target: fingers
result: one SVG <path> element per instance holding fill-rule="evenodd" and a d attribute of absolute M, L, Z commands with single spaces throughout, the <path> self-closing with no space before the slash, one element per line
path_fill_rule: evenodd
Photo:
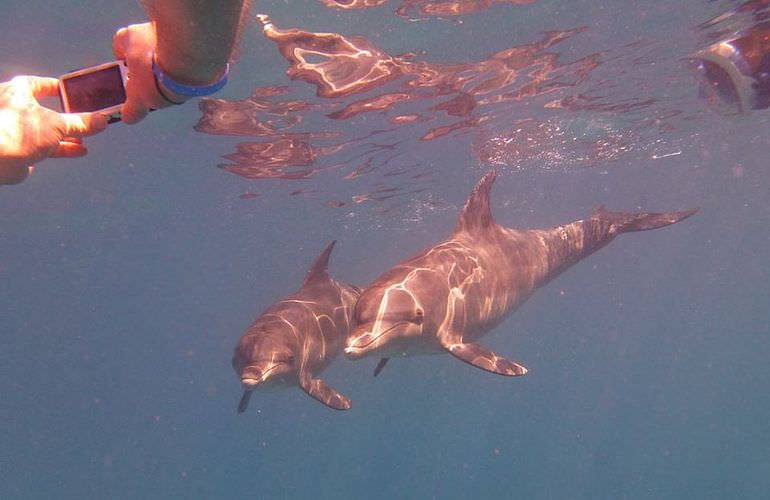
<path fill-rule="evenodd" d="M 35 98 L 48 97 L 54 97 L 58 96 L 59 90 L 59 79 L 47 77 L 27 76 L 27 80 L 30 86 L 30 90 Z"/>
<path fill-rule="evenodd" d="M 133 99 L 129 98 L 124 104 L 121 109 L 121 121 L 126 124 L 131 125 L 137 123 L 146 117 L 149 111 L 148 106 L 142 101 L 140 97 Z M 133 85 L 130 79 L 127 83 L 127 93 L 130 97 L 132 93 L 129 88 Z M 136 83 L 136 78 L 133 82 Z"/>
<path fill-rule="evenodd" d="M 85 156 L 88 152 L 87 148 L 83 145 L 81 140 L 76 138 L 64 138 L 59 144 L 56 150 L 51 155 L 51 157 L 62 158 L 72 158 Z"/>
<path fill-rule="evenodd" d="M 81 137 L 93 135 L 106 129 L 108 124 L 107 117 L 98 113 L 62 113 L 60 115 L 63 121 L 60 130 L 63 137 Z"/>
<path fill-rule="evenodd" d="M 24 181 L 28 177 L 32 170 L 32 167 L 22 166 L 14 167 L 0 168 L 0 185 L 7 185 L 18 184 Z"/>
<path fill-rule="evenodd" d="M 11 82 L 16 92 L 17 99 L 21 99 L 18 104 L 21 104 L 21 101 L 29 100 L 30 96 L 36 98 L 58 96 L 59 80 L 55 78 L 31 76 L 17 76 L 12 79 Z"/>
<path fill-rule="evenodd" d="M 129 58 L 129 78 L 126 83 L 126 89 L 127 99 L 121 108 L 121 120 L 126 124 L 131 125 L 137 123 L 143 119 L 148 115 L 150 109 L 157 109 L 165 106 L 156 102 L 157 98 L 154 81 L 154 77 L 147 61 L 138 61 L 132 62 Z"/>
<path fill-rule="evenodd" d="M 128 70 L 128 78 L 126 84 L 126 91 L 127 99 L 121 110 L 121 119 L 126 124 L 134 124 L 146 117 L 150 109 L 156 109 L 168 106 L 158 94 L 151 66 L 152 56 L 156 46 L 156 39 L 154 26 L 150 23 L 132 25 L 118 30 L 113 38 L 113 50 L 117 58 L 125 60 Z"/>
<path fill-rule="evenodd" d="M 126 60 L 148 50 L 150 51 L 154 50 L 156 42 L 155 32 L 152 23 L 148 23 L 136 24 L 121 28 L 117 31 L 113 37 L 112 46 L 114 55 L 117 59 Z"/>

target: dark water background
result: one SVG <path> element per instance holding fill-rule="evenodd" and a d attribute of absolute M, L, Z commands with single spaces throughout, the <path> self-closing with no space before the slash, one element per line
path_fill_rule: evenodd
<path fill-rule="evenodd" d="M 586 28 L 551 48 L 564 64 L 595 54 L 601 64 L 577 85 L 471 112 L 490 119 L 433 141 L 420 141 L 413 128 L 392 128 L 384 134 L 396 155 L 361 177 L 345 179 L 356 162 L 300 180 L 250 180 L 215 167 L 244 139 L 193 131 L 201 113 L 194 104 L 155 114 L 138 126 L 116 125 L 88 142 L 92 153 L 84 160 L 44 162 L 25 184 L 0 189 L 0 498 L 712 498 L 770 498 L 770 300 L 767 258 L 770 247 L 770 111 L 728 118 L 710 112 L 697 97 L 696 83 L 681 58 L 720 33 L 695 28 L 736 3 L 699 0 L 664 2 L 544 0 L 527 5 L 500 4 L 459 18 L 411 20 L 394 15 L 396 0 L 367 10 L 339 12 L 312 1 L 259 2 L 253 12 L 267 12 L 278 27 L 363 36 L 391 55 L 423 50 L 422 59 L 437 63 L 475 62 L 501 50 L 542 40 L 544 32 Z M 521 379 L 498 378 L 444 356 L 393 360 L 380 377 L 372 379 L 373 359 L 335 362 L 323 378 L 354 401 L 351 412 L 328 411 L 298 390 L 256 394 L 247 415 L 234 414 L 241 390 L 229 362 L 236 339 L 257 313 L 298 286 L 308 265 L 329 238 L 339 240 L 332 261 L 333 276 L 363 286 L 400 259 L 446 236 L 471 186 L 490 165 L 501 171 L 492 197 L 497 221 L 517 227 L 549 226 L 580 218 L 600 203 L 617 210 L 702 208 L 695 217 L 665 230 L 623 236 L 546 287 L 483 341 L 490 347 L 525 364 L 531 371 Z M 116 27 L 145 20 L 139 3 L 83 1 L 72 4 L 32 0 L 5 4 L 0 17 L 1 81 L 18 74 L 52 75 L 111 59 L 109 40 Z M 245 99 L 257 87 L 285 85 L 288 97 L 319 103 L 310 84 L 285 78 L 286 61 L 252 22 L 243 36 L 240 58 L 220 99 Z M 352 138 L 379 128 L 378 116 L 333 121 L 320 112 L 307 114 L 306 128 Z M 351 196 L 383 188 L 398 188 L 398 197 L 356 204 Z M 530 147 L 495 147 L 522 139 L 515 131 L 526 117 Z M 547 106 L 596 96 L 587 109 Z M 389 169 L 414 169 L 427 177 L 388 176 Z M 450 124 L 456 118 L 440 115 L 433 123 Z M 495 154 L 480 159 L 477 151 L 485 146 Z M 373 151 L 361 145 L 361 159 Z"/>

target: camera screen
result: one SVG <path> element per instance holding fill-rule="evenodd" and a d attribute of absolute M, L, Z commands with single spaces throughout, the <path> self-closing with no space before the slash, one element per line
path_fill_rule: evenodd
<path fill-rule="evenodd" d="M 71 112 L 91 112 L 122 104 L 126 99 L 125 90 L 118 65 L 93 72 L 64 79 L 62 82 L 66 92 Z"/>

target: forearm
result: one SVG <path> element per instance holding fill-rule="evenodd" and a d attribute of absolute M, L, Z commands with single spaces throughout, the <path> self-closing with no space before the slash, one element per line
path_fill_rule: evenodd
<path fill-rule="evenodd" d="M 216 80 L 222 73 L 231 56 L 237 40 L 241 19 L 247 7 L 247 0 L 144 0 L 145 8 L 155 25 L 157 38 L 156 59 L 158 64 L 164 72 L 179 82 L 194 85 L 203 85 Z"/>

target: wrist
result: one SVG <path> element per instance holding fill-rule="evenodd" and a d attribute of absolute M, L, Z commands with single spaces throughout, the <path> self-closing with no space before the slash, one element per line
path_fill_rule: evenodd
<path fill-rule="evenodd" d="M 185 85 L 194 86 L 205 86 L 218 81 L 225 75 L 228 65 L 221 61 L 214 62 L 196 57 L 189 48 L 172 49 L 159 43 L 154 56 L 156 64 L 161 70 L 165 74 L 175 81 Z"/>
<path fill-rule="evenodd" d="M 175 102 L 167 96 L 165 91 L 178 98 L 184 98 L 182 102 L 191 97 L 210 95 L 218 91 L 226 85 L 229 71 L 229 64 L 225 65 L 224 71 L 218 79 L 204 84 L 189 84 L 186 82 L 177 80 L 163 69 L 157 61 L 157 55 L 153 53 L 152 60 L 152 69 L 159 92 L 166 100 L 174 104 L 181 104 L 181 102 Z"/>
<path fill-rule="evenodd" d="M 156 91 L 165 102 L 170 105 L 181 105 L 191 98 L 190 97 L 177 94 L 163 85 L 155 74 L 153 74 L 153 78 L 155 85 Z"/>

